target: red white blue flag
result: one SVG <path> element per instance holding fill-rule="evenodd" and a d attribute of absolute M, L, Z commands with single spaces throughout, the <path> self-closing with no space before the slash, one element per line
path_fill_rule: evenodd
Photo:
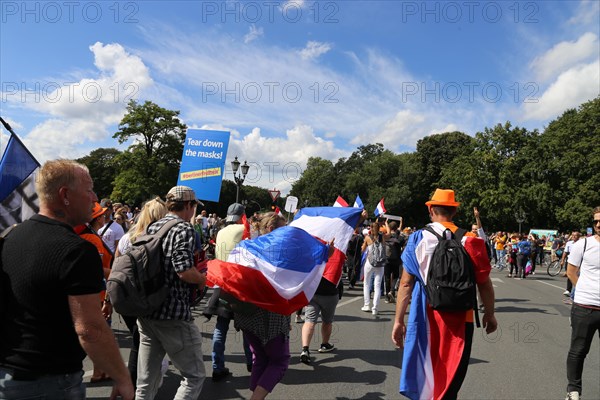
<path fill-rule="evenodd" d="M 382 198 L 374 211 L 375 216 L 380 217 L 378 216 L 382 215 L 386 213 L 386 210 L 384 204 L 384 199 Z"/>
<path fill-rule="evenodd" d="M 333 207 L 347 207 L 349 206 L 347 202 L 340 196 L 339 195 L 333 205 Z"/>
<path fill-rule="evenodd" d="M 330 243 L 334 239 L 334 253 L 329 259 L 323 275 L 324 278 L 336 285 L 338 284 L 341 277 L 343 265 L 346 260 L 346 251 L 355 227 L 359 221 L 362 209 L 351 207 L 312 207 L 310 208 L 304 208 L 299 211 L 290 225 L 303 229 L 310 234 L 326 243 Z"/>
<path fill-rule="evenodd" d="M 207 282 L 209 286 L 216 286 L 240 300 L 254 304 L 260 307 L 279 314 L 290 314 L 308 304 L 316 291 L 326 265 L 329 247 L 303 230 L 295 227 L 287 226 L 275 230 L 270 233 L 251 240 L 242 240 L 231 252 L 227 261 L 213 260 L 208 262 Z"/>

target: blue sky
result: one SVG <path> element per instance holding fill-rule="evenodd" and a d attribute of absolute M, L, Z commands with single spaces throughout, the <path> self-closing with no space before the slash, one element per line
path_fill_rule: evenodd
<path fill-rule="evenodd" d="M 112 138 L 129 99 L 150 100 L 166 108 L 180 110 L 182 119 L 188 126 L 231 130 L 232 136 L 227 161 L 236 155 L 253 162 L 257 170 L 248 183 L 288 191 L 293 178 L 281 172 L 291 167 L 301 171 L 310 155 L 334 160 L 348 155 L 360 145 L 378 142 L 397 152 L 413 151 L 419 138 L 455 129 L 470 134 L 509 120 L 515 125 L 541 129 L 565 110 L 598 96 L 600 89 L 599 1 L 458 1 L 257 1 L 151 1 L 41 2 L 1 1 L 0 23 L 0 111 L 40 161 L 60 157 L 78 158 L 101 146 L 123 148 Z M 6 132 L 2 132 L 2 147 L 6 142 Z"/>

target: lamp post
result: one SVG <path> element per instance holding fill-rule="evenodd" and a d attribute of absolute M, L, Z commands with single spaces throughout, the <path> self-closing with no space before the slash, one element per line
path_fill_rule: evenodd
<path fill-rule="evenodd" d="M 250 167 L 245 160 L 240 170 L 240 162 L 236 155 L 235 158 L 231 163 L 234 179 L 236 186 L 236 203 L 238 202 L 239 196 L 239 189 L 242 185 L 248 172 Z M 240 173 L 237 173 L 239 169 Z"/>
<path fill-rule="evenodd" d="M 520 206 L 519 211 L 515 212 L 515 218 L 519 225 L 519 234 L 521 234 L 521 224 L 527 220 L 527 215 L 523 210 Z"/>

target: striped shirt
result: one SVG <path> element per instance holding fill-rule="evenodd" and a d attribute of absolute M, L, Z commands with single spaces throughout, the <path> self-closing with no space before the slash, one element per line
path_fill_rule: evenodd
<path fill-rule="evenodd" d="M 194 261 L 193 254 L 195 243 L 195 232 L 191 224 L 173 214 L 168 214 L 163 218 L 148 227 L 148 233 L 155 233 L 168 221 L 172 219 L 181 219 L 180 223 L 171 228 L 163 241 L 163 250 L 165 258 L 164 271 L 166 284 L 169 288 L 169 293 L 160 309 L 150 315 L 149 319 L 166 320 L 177 320 L 192 321 L 190 306 L 190 302 L 192 285 L 180 279 L 178 274 L 194 267 Z"/>

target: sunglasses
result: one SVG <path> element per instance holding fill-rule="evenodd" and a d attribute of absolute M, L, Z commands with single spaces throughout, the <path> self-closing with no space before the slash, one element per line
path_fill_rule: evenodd
<path fill-rule="evenodd" d="M 600 222 L 600 220 L 593 220 L 593 224 L 599 224 Z"/>

